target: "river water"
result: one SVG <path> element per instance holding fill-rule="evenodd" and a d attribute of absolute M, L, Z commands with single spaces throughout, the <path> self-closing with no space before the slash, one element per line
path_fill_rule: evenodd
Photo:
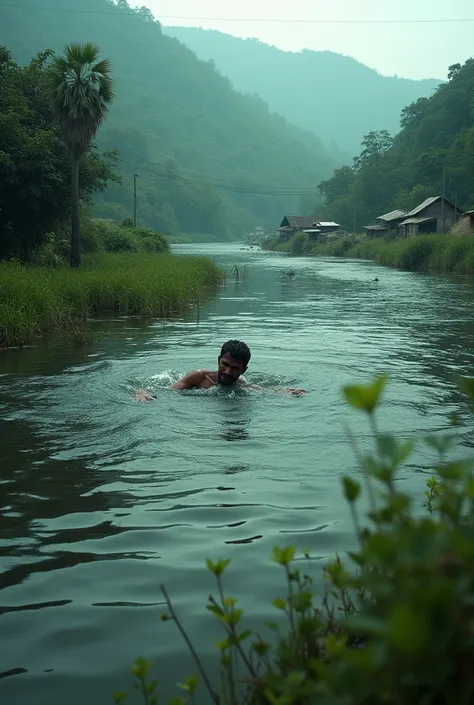
<path fill-rule="evenodd" d="M 358 473 L 348 434 L 349 428 L 364 450 L 371 444 L 365 419 L 344 405 L 340 386 L 387 370 L 392 378 L 378 419 L 381 427 L 406 436 L 449 429 L 448 413 L 460 413 L 459 450 L 473 444 L 472 423 L 453 381 L 454 373 L 474 373 L 474 284 L 469 278 L 423 275 L 385 269 L 368 262 L 321 258 L 290 259 L 281 255 L 227 245 L 176 246 L 176 252 L 208 254 L 225 267 L 238 266 L 239 281 L 231 275 L 214 300 L 181 320 L 149 322 L 106 318 L 93 322 L 94 342 L 90 348 L 72 348 L 59 338 L 21 350 L 4 351 L 0 356 L 0 511 L 0 700 L 11 705 L 73 705 L 111 702 L 110 692 L 130 685 L 129 665 L 139 655 L 155 659 L 164 694 L 175 693 L 174 684 L 195 669 L 173 624 L 159 621 L 164 603 L 158 586 L 164 582 L 201 655 L 209 660 L 219 633 L 204 606 L 213 582 L 204 565 L 206 558 L 231 557 L 227 583 L 233 595 L 239 596 L 252 624 L 273 616 L 270 600 L 285 593 L 283 576 L 268 558 L 274 545 L 292 544 L 311 551 L 318 576 L 325 557 L 355 546 L 352 525 L 340 489 L 340 475 Z M 221 343 L 230 338 L 241 338 L 251 346 L 252 358 L 246 378 L 264 386 L 264 391 L 178 393 L 167 389 L 169 383 L 194 367 L 214 367 Z M 430 454 L 421 448 L 400 474 L 400 481 L 421 503 Z M 130 392 L 142 384 L 155 389 L 158 398 L 148 404 L 134 401 Z M 278 392 L 283 385 L 306 387 L 308 395 L 300 398 Z"/>

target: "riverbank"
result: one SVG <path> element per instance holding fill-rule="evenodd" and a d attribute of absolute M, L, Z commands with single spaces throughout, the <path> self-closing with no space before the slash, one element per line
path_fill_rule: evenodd
<path fill-rule="evenodd" d="M 283 244 L 274 239 L 266 242 L 265 249 L 284 252 L 294 255 L 320 255 L 366 259 L 370 259 L 382 265 L 415 271 L 423 271 L 456 272 L 464 274 L 474 274 L 474 235 L 465 235 L 429 234 L 406 238 L 381 238 L 371 239 L 358 235 L 350 235 L 326 244 L 309 245 L 306 239 L 297 234 Z"/>
<path fill-rule="evenodd" d="M 57 328 L 76 324 L 101 311 L 112 311 L 125 315 L 145 317 L 168 317 L 178 314 L 217 289 L 223 278 L 223 273 L 209 258 L 166 254 L 118 254 L 102 253 L 85 257 L 83 267 L 75 271 L 66 267 L 52 268 L 5 263 L 0 263 L 0 347 L 21 346 Z"/>

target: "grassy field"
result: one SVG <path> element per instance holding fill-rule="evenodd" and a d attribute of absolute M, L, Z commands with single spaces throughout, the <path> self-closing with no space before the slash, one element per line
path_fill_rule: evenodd
<path fill-rule="evenodd" d="M 10 263 L 0 263 L 0 348 L 27 344 L 36 337 L 60 327 L 72 326 L 101 311 L 114 311 L 126 315 L 146 317 L 168 317 L 184 311 L 190 305 L 216 290 L 223 277 L 223 272 L 209 259 L 202 257 L 177 256 L 169 254 L 118 254 L 103 253 L 85 256 L 83 267 L 77 270 L 62 267 L 57 269 L 35 266 L 26 266 Z"/>
<path fill-rule="evenodd" d="M 363 236 L 349 235 L 327 244 L 317 245 L 311 248 L 297 235 L 286 243 L 278 244 L 275 240 L 267 241 L 265 248 L 297 255 L 320 255 L 369 259 L 383 265 L 416 271 L 435 271 L 456 272 L 466 274 L 474 274 L 474 235 L 427 234 L 406 238 L 378 238 L 369 240 Z"/>

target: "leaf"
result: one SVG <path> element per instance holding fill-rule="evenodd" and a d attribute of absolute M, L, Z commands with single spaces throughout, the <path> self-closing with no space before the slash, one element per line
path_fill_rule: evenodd
<path fill-rule="evenodd" d="M 273 600 L 272 604 L 277 608 L 281 610 L 285 610 L 287 606 L 287 601 L 281 598 L 277 598 Z"/>
<path fill-rule="evenodd" d="M 238 640 L 239 642 L 244 640 L 251 636 L 252 632 L 251 630 L 245 630 L 239 635 L 238 636 Z"/>
<path fill-rule="evenodd" d="M 292 546 L 285 547 L 287 548 L 282 549 L 278 547 L 274 547 L 272 554 L 272 559 L 281 565 L 288 565 L 293 559 L 296 552 L 296 548 Z"/>
<path fill-rule="evenodd" d="M 452 480 L 456 481 L 460 480 L 463 476 L 465 472 L 465 465 L 461 462 L 457 462 L 453 461 L 445 464 L 438 467 L 437 470 L 441 478 L 445 480 Z"/>
<path fill-rule="evenodd" d="M 344 492 L 346 500 L 352 504 L 358 497 L 360 493 L 361 487 L 360 485 L 361 484 L 349 477 L 345 476 L 343 479 Z"/>
<path fill-rule="evenodd" d="M 197 688 L 198 684 L 198 674 L 193 674 L 195 675 L 185 678 L 184 683 L 176 685 L 180 688 L 192 695 L 194 694 Z"/>
<path fill-rule="evenodd" d="M 230 564 L 230 559 L 221 559 L 216 562 L 214 562 L 208 558 L 206 561 L 207 568 L 217 577 L 223 574 L 224 570 Z"/>
<path fill-rule="evenodd" d="M 470 499 L 474 499 L 474 478 L 470 477 L 467 481 L 465 486 L 465 490 L 466 494 Z"/>
<path fill-rule="evenodd" d="M 347 402 L 354 408 L 364 410 L 371 415 L 379 403 L 382 393 L 388 381 L 388 375 L 386 373 L 376 378 L 371 384 L 365 385 L 347 385 L 343 387 L 343 392 Z"/>
<path fill-rule="evenodd" d="M 253 642 L 252 646 L 254 650 L 259 656 L 263 656 L 268 652 L 270 648 L 270 644 L 266 642 L 263 641 Z"/>
<path fill-rule="evenodd" d="M 415 445 L 415 441 L 411 439 L 404 442 L 398 440 L 393 435 L 387 434 L 382 434 L 377 437 L 377 446 L 380 455 L 389 459 L 392 463 L 392 467 L 395 468 L 405 461 L 411 454 Z"/>
<path fill-rule="evenodd" d="M 425 437 L 426 444 L 433 448 L 441 454 L 443 454 L 447 451 L 453 446 L 455 438 L 452 436 L 438 436 L 430 435 Z"/>
<path fill-rule="evenodd" d="M 470 403 L 470 407 L 474 412 L 474 377 L 469 377 L 458 375 L 456 379 L 458 386 L 463 393 L 469 398 Z"/>
<path fill-rule="evenodd" d="M 362 634 L 382 635 L 386 630 L 387 625 L 385 621 L 379 618 L 373 617 L 369 615 L 353 615 L 344 620 L 345 626 L 352 632 Z"/>
<path fill-rule="evenodd" d="M 390 616 L 387 636 L 395 646 L 405 651 L 412 652 L 420 651 L 425 645 L 428 633 L 426 621 L 419 609 L 416 610 L 408 604 L 402 604 L 394 607 Z"/>
<path fill-rule="evenodd" d="M 235 626 L 239 622 L 241 617 L 243 613 L 243 610 L 239 609 L 237 609 L 227 614 L 223 617 L 223 621 L 228 624 L 231 625 Z"/>
<path fill-rule="evenodd" d="M 217 605 L 211 604 L 207 605 L 206 604 L 206 609 L 214 614 L 222 620 L 225 615 L 225 614 L 223 610 Z"/>

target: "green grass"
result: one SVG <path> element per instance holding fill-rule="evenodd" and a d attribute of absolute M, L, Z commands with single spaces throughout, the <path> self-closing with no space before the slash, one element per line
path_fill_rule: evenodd
<path fill-rule="evenodd" d="M 36 337 L 57 328 L 70 326 L 101 311 L 111 310 L 125 315 L 147 317 L 169 317 L 180 313 L 215 290 L 223 278 L 223 272 L 210 260 L 203 257 L 177 256 L 169 254 L 119 254 L 101 253 L 84 257 L 83 267 L 75 271 L 65 267 L 54 269 L 36 266 L 25 266 L 14 263 L 0 263 L 0 348 L 27 344 Z"/>
<path fill-rule="evenodd" d="M 372 259 L 380 264 L 415 271 L 432 271 L 455 272 L 466 274 L 474 274 L 474 235 L 458 236 L 442 234 L 428 234 L 402 239 L 377 239 L 369 241 L 361 241 L 347 250 L 346 256 L 368 259 Z"/>
<path fill-rule="evenodd" d="M 308 242 L 301 243 L 296 235 L 286 243 L 280 243 L 275 239 L 265 242 L 265 248 L 294 254 L 331 256 L 370 259 L 382 265 L 415 271 L 432 271 L 455 272 L 465 274 L 474 274 L 474 235 L 427 234 L 406 238 L 381 238 L 369 239 L 360 235 L 350 235 L 336 239 L 332 242 L 311 247 Z"/>

